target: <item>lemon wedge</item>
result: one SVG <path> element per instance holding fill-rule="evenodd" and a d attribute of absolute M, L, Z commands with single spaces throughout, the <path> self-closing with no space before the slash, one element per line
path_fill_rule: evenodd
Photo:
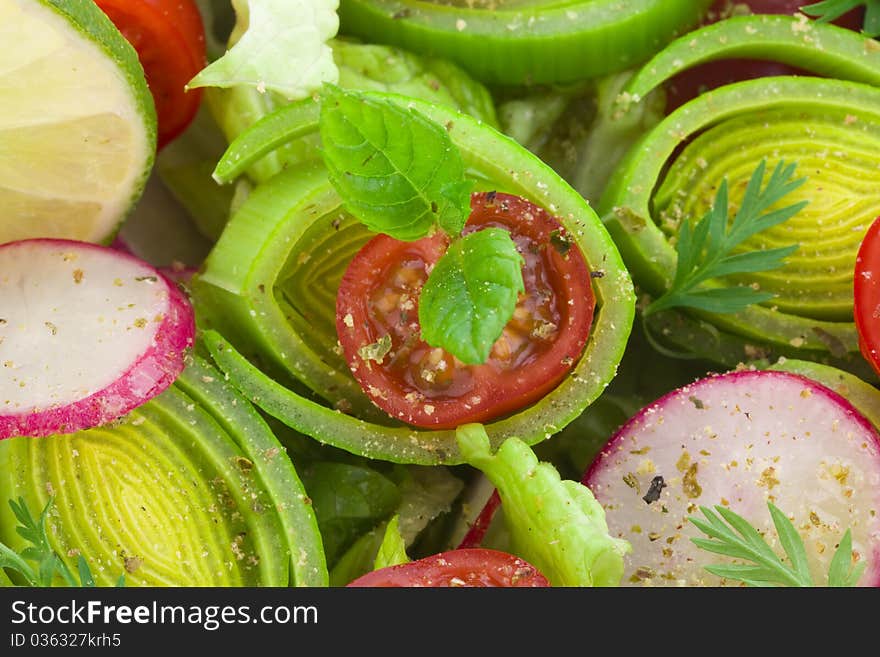
<path fill-rule="evenodd" d="M 93 242 L 108 242 L 141 196 L 156 155 L 156 111 L 136 52 L 92 0 L 0 0 L 0 243 L 35 237 L 67 238 Z"/>

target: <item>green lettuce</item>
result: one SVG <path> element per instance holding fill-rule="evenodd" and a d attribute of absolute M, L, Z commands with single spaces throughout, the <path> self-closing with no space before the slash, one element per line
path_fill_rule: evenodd
<path fill-rule="evenodd" d="M 409 562 L 410 560 L 406 552 L 406 545 L 399 528 L 399 515 L 395 515 L 387 525 L 385 533 L 374 562 L 374 569 L 377 570 L 382 568 Z"/>
<path fill-rule="evenodd" d="M 447 468 L 426 466 L 394 466 L 393 475 L 398 478 L 401 501 L 392 519 L 381 523 L 358 538 L 333 565 L 330 574 L 330 586 L 343 586 L 360 576 L 379 567 L 377 564 L 393 565 L 382 561 L 388 557 L 379 557 L 380 551 L 391 546 L 394 540 L 387 535 L 398 533 L 403 543 L 403 548 L 421 552 L 416 545 L 435 522 L 440 522 L 449 511 L 462 490 L 464 483 Z M 395 533 L 389 528 L 396 517 L 398 528 Z M 428 552 L 434 551 L 433 546 Z"/>
<path fill-rule="evenodd" d="M 327 462 L 318 462 L 307 465 L 301 472 L 303 483 L 311 500 L 323 541 L 328 564 L 334 564 L 337 558 L 356 541 L 358 537 L 392 515 L 399 505 L 401 498 L 397 485 L 382 474 L 370 468 L 354 464 Z"/>
<path fill-rule="evenodd" d="M 500 496 L 514 551 L 541 571 L 554 586 L 578 587 L 619 585 L 624 569 L 623 556 L 631 549 L 628 542 L 609 536 L 604 510 L 587 487 L 573 480 L 562 480 L 557 470 L 549 463 L 539 461 L 529 446 L 519 438 L 511 437 L 504 441 L 494 455 L 491 451 L 490 442 L 483 426 L 479 424 L 468 424 L 457 428 L 457 439 L 462 455 L 468 463 L 482 471 L 496 487 Z"/>
<path fill-rule="evenodd" d="M 337 82 L 339 73 L 328 42 L 338 31 L 337 0 L 231 0 L 236 13 L 236 23 L 229 41 L 233 44 L 227 53 L 207 66 L 189 83 L 189 87 L 215 86 L 219 87 L 252 86 L 262 93 L 271 90 L 291 100 L 304 98 L 325 82 Z"/>

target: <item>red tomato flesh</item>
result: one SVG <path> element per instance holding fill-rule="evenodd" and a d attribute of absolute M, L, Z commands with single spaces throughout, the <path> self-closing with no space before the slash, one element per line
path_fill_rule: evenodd
<path fill-rule="evenodd" d="M 880 217 L 878 217 L 868 230 L 862 242 L 857 255 L 854 278 L 854 319 L 858 331 L 861 351 L 868 363 L 880 374 Z"/>
<path fill-rule="evenodd" d="M 204 29 L 198 8 L 192 0 L 95 0 L 97 5 L 102 9 L 137 52 L 156 106 L 158 121 L 158 134 L 157 149 L 161 148 L 184 131 L 194 118 L 202 96 L 201 89 L 185 90 L 186 85 L 206 64 L 206 50 Z"/>
<path fill-rule="evenodd" d="M 549 581 L 531 564 L 506 552 L 482 548 L 452 550 L 418 560 L 373 571 L 349 583 L 348 587 L 549 587 Z"/>
<path fill-rule="evenodd" d="M 448 238 L 442 233 L 413 242 L 403 242 L 382 234 L 372 239 L 356 255 L 343 276 L 337 298 L 336 319 L 338 337 L 351 372 L 374 403 L 393 417 L 416 426 L 448 429 L 467 422 L 482 422 L 518 409 L 542 397 L 559 383 L 582 353 L 589 334 L 595 303 L 589 270 L 579 249 L 569 240 L 562 225 L 545 210 L 520 197 L 492 192 L 472 195 L 470 217 L 464 233 L 491 226 L 507 229 L 524 259 L 523 274 L 526 292 L 520 295 L 514 315 L 494 345 L 487 363 L 467 366 L 441 348 L 433 348 L 419 338 L 418 298 L 432 266 L 447 249 Z M 390 349 L 383 354 L 374 348 L 386 336 L 390 336 Z"/>

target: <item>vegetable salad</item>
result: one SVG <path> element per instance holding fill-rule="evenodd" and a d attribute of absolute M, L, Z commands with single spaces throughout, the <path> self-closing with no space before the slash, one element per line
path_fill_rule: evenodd
<path fill-rule="evenodd" d="M 0 14 L 13 24 L 41 26 L 42 46 L 13 54 L 0 44 L 0 77 L 11 90 L 30 72 L 53 68 L 59 80 L 74 52 L 90 75 L 69 78 L 87 100 L 76 105 L 51 84 L 33 90 L 33 106 L 45 106 L 54 131 L 31 125 L 23 108 L 0 109 L 0 130 L 12 135 L 0 160 L 0 521 L 0 584 L 26 586 L 876 586 L 880 581 L 880 347 L 874 266 L 880 261 L 880 1 L 705 0 L 438 2 L 407 0 L 236 0 L 229 2 L 0 0 Z M 76 193 L 57 182 L 56 167 L 77 178 Z M 102 116 L 124 117 L 112 131 Z M 89 85 L 116 90 L 95 97 Z"/>

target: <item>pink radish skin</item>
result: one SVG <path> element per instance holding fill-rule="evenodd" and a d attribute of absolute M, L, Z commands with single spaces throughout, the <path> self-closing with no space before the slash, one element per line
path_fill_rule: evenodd
<path fill-rule="evenodd" d="M 110 423 L 165 390 L 183 370 L 187 353 L 194 341 L 195 325 L 191 304 L 175 283 L 133 255 L 102 246 L 69 240 L 34 239 L 0 245 L 0 302 L 0 338 L 0 438 L 69 433 Z M 27 362 L 27 358 L 40 351 L 65 350 L 70 362 Z M 84 324 L 101 328 L 85 337 L 63 321 L 74 311 Z M 124 339 L 127 353 L 108 353 L 107 344 L 117 344 Z M 56 266 L 55 279 L 49 280 L 40 265 Z M 94 358 L 95 372 L 75 366 Z M 35 265 L 24 272 L 12 270 L 28 260 Z M 113 295 L 135 300 L 130 303 L 118 303 Z M 108 280 L 100 275 L 107 270 L 118 274 Z M 23 343 L 27 348 L 24 353 L 14 351 Z M 70 287 L 57 288 L 59 280 Z M 144 317 L 129 321 L 140 312 Z M 146 298 L 148 305 L 137 305 Z"/>
<path fill-rule="evenodd" d="M 854 558 L 868 561 L 859 586 L 880 586 L 880 437 L 875 427 L 841 396 L 810 379 L 783 371 L 740 371 L 707 378 L 670 393 L 642 410 L 618 431 L 586 471 L 583 480 L 604 507 L 611 534 L 629 540 L 634 549 L 627 557 L 623 585 L 676 586 L 742 585 L 710 575 L 703 566 L 732 560 L 697 548 L 689 539 L 704 536 L 687 518 L 704 518 L 698 507 L 724 505 L 750 521 L 782 556 L 766 503 L 771 501 L 790 517 L 804 540 L 815 583 L 824 586 L 833 552 L 847 528 L 852 529 Z M 643 500 L 655 476 L 662 476 L 665 484 L 655 502 Z"/>

